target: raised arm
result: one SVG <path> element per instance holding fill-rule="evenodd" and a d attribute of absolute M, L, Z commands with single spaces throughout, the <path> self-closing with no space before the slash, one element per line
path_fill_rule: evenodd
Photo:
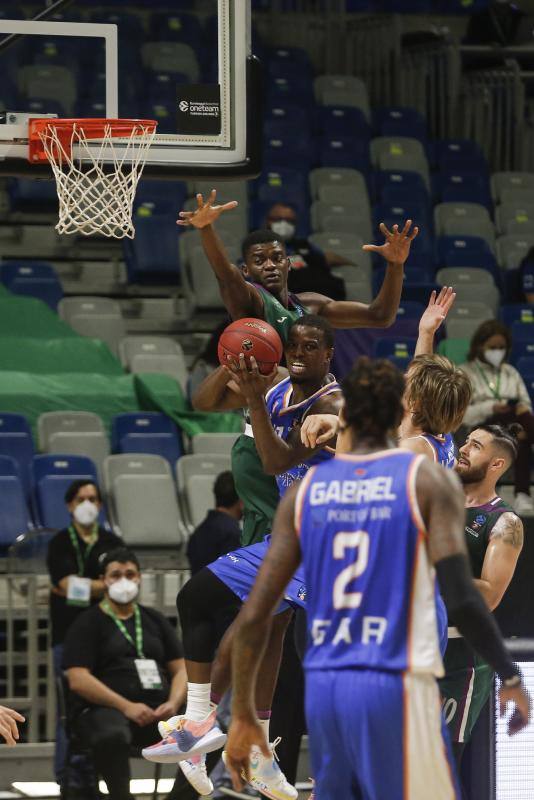
<path fill-rule="evenodd" d="M 381 245 L 363 245 L 364 250 L 378 253 L 388 262 L 383 283 L 377 296 L 368 304 L 352 301 L 334 301 L 327 297 L 313 293 L 299 295 L 299 299 L 311 312 L 322 315 L 336 328 L 374 327 L 379 328 L 389 327 L 395 321 L 402 290 L 404 264 L 409 255 L 411 243 L 418 233 L 418 227 L 411 228 L 412 222 L 408 219 L 401 232 L 396 224 L 391 232 L 382 222 L 379 228 L 385 237 L 385 243 Z"/>
<path fill-rule="evenodd" d="M 240 369 L 235 375 L 235 380 L 246 400 L 254 435 L 255 443 L 264 471 L 270 475 L 278 475 L 298 464 L 308 460 L 319 450 L 328 444 L 335 448 L 335 437 L 323 445 L 309 447 L 301 441 L 299 426 L 295 427 L 286 441 L 280 438 L 273 427 L 265 402 L 265 391 L 262 387 L 261 378 L 255 360 L 251 358 L 251 369 L 247 370 L 244 355 L 240 355 Z M 322 413 L 337 414 L 341 406 L 341 393 L 335 393 L 318 399 L 310 409 L 310 413 Z"/>
<path fill-rule="evenodd" d="M 501 515 L 492 531 L 484 560 L 480 579 L 475 579 L 475 584 L 481 593 L 489 609 L 493 611 L 499 604 L 512 579 L 523 544 L 524 533 L 521 519 L 514 512 L 508 512 Z"/>
<path fill-rule="evenodd" d="M 465 516 L 463 492 L 457 478 L 453 473 L 423 459 L 418 470 L 416 485 L 417 498 L 428 533 L 428 552 L 431 560 L 435 565 L 441 591 L 450 616 L 465 639 L 497 673 L 503 682 L 499 693 L 501 716 L 505 712 L 507 702 L 512 702 L 515 707 L 508 726 L 509 734 L 516 733 L 528 724 L 530 709 L 530 699 L 521 681 L 521 674 L 506 651 L 500 632 L 481 595 L 474 583 L 467 554 L 464 536 Z"/>
<path fill-rule="evenodd" d="M 253 703 L 257 673 L 267 641 L 273 613 L 283 595 L 284 590 L 300 562 L 300 547 L 294 523 L 295 505 L 298 483 L 290 487 L 280 502 L 273 525 L 272 541 L 251 593 L 237 618 L 232 657 L 232 720 L 226 748 L 227 763 L 232 774 L 234 785 L 238 790 L 242 787 L 241 774 L 248 774 L 250 748 L 253 744 L 259 746 L 267 757 L 271 757 L 262 729 L 257 722 Z"/>
<path fill-rule="evenodd" d="M 455 301 L 456 295 L 452 287 L 442 287 L 438 296 L 436 291 L 432 291 L 428 305 L 419 322 L 419 333 L 415 352 L 415 356 L 425 354 L 432 354 L 434 349 L 434 336 L 437 331 L 446 318 Z"/>
<path fill-rule="evenodd" d="M 181 211 L 177 222 L 180 226 L 197 228 L 200 232 L 204 251 L 219 284 L 219 288 L 222 300 L 233 320 L 248 316 L 255 317 L 263 317 L 263 302 L 259 293 L 256 288 L 246 281 L 240 269 L 235 265 L 231 263 L 223 243 L 213 227 L 213 223 L 217 220 L 220 215 L 233 209 L 238 205 L 237 201 L 233 201 L 220 205 L 215 205 L 216 193 L 214 188 L 205 202 L 201 193 L 196 196 L 198 208 L 194 211 Z"/>

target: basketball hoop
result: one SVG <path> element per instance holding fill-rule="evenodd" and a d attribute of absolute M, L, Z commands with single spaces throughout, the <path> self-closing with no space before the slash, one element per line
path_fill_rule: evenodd
<path fill-rule="evenodd" d="M 80 233 L 86 235 L 98 234 L 111 238 L 133 238 L 135 234 L 132 218 L 132 207 L 138 182 L 156 132 L 157 122 L 153 120 L 119 119 L 73 119 L 37 118 L 29 120 L 29 159 L 32 164 L 49 162 L 55 176 L 59 201 L 59 220 L 55 230 L 62 234 Z"/>

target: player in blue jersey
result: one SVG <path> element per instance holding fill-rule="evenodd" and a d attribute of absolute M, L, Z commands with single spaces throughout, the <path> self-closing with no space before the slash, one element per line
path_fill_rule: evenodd
<path fill-rule="evenodd" d="M 459 797 L 435 678 L 443 673 L 438 643 L 434 594 L 434 566 L 448 607 L 467 641 L 495 668 L 503 682 L 499 695 L 503 712 L 508 701 L 514 706 L 508 729 L 513 733 L 528 724 L 529 702 L 520 673 L 507 654 L 497 628 L 473 583 L 463 537 L 464 517 L 463 494 L 455 476 L 424 457 L 394 447 L 393 442 L 403 414 L 404 378 L 389 362 L 361 358 L 343 382 L 344 405 L 336 458 L 310 469 L 302 483 L 291 487 L 282 499 L 274 522 L 272 543 L 251 594 L 240 613 L 233 651 L 233 717 L 227 745 L 227 758 L 237 789 L 242 785 L 241 774 L 248 774 L 250 747 L 266 748 L 262 732 L 254 715 L 253 695 L 259 663 L 267 640 L 273 612 L 284 593 L 285 587 L 302 559 L 306 575 L 309 642 L 306 657 L 306 706 L 317 800 L 454 800 Z"/>
<path fill-rule="evenodd" d="M 265 379 L 260 376 L 254 361 L 248 371 L 243 356 L 233 373 L 223 366 L 204 381 L 204 389 L 215 409 L 248 407 L 257 449 L 266 472 L 275 476 L 281 496 L 294 481 L 301 479 L 312 465 L 333 457 L 334 449 L 326 447 L 308 448 L 300 440 L 300 426 L 308 413 L 336 412 L 341 406 L 341 390 L 329 370 L 333 349 L 333 333 L 328 321 L 313 315 L 306 315 L 291 325 L 285 351 L 287 370 L 278 370 L 274 385 L 264 394 Z M 188 676 L 188 705 L 184 719 L 173 718 L 160 727 L 164 739 L 161 743 L 145 750 L 145 758 L 157 761 L 187 761 L 192 748 L 184 749 L 176 739 L 177 725 L 183 730 L 190 720 L 196 723 L 204 721 L 211 714 L 210 693 L 213 685 L 213 697 L 218 699 L 230 683 L 230 658 L 219 657 L 212 674 L 211 664 L 221 634 L 239 605 L 248 596 L 270 543 L 266 540 L 221 557 L 194 576 L 179 594 L 177 602 L 181 620 Z M 272 645 L 266 658 L 263 681 L 258 693 L 257 707 L 266 735 L 285 631 L 290 619 L 289 608 L 305 603 L 304 579 L 296 574 L 279 609 L 281 613 L 274 626 Z M 252 781 L 253 786 L 276 800 L 295 799 L 298 793 L 289 785 L 280 771 L 258 754 L 258 767 Z M 216 738 L 213 728 L 206 732 L 205 742 L 194 742 L 195 751 Z M 230 631 L 219 647 L 228 653 L 232 635 Z M 190 778 L 195 774 L 187 767 L 186 775 Z"/>

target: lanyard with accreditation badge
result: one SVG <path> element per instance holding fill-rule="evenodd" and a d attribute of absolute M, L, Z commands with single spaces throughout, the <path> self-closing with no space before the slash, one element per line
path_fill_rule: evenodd
<path fill-rule="evenodd" d="M 483 371 L 478 364 L 476 366 L 479 373 L 482 378 L 495 399 L 500 399 L 500 392 L 501 372 L 499 368 L 497 379 L 495 383 L 488 381 L 487 377 Z"/>
<path fill-rule="evenodd" d="M 91 597 L 91 580 L 84 576 L 86 565 L 91 552 L 98 539 L 98 525 L 94 526 L 93 531 L 83 554 L 81 550 L 78 534 L 72 525 L 68 528 L 69 536 L 76 555 L 78 570 L 77 575 L 70 575 L 68 579 L 67 592 L 67 604 L 77 606 L 89 606 Z"/>
<path fill-rule="evenodd" d="M 143 634 L 140 610 L 137 604 L 134 607 L 135 635 L 135 643 L 121 619 L 118 618 L 106 600 L 101 603 L 102 610 L 112 618 L 117 627 L 124 637 L 135 649 L 138 657 L 134 660 L 140 681 L 143 689 L 162 689 L 162 683 L 161 678 L 157 664 L 155 660 L 145 658 L 143 650 Z"/>

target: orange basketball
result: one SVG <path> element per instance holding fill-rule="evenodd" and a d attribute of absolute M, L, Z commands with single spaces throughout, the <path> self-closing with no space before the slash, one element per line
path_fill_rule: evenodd
<path fill-rule="evenodd" d="M 283 346 L 280 337 L 274 328 L 263 320 L 254 318 L 244 318 L 235 321 L 225 328 L 219 339 L 218 348 L 218 357 L 221 365 L 227 365 L 231 362 L 239 363 L 239 353 L 244 353 L 248 365 L 250 356 L 254 357 L 262 374 L 267 374 L 271 372 L 275 364 L 279 364 L 283 353 Z"/>

